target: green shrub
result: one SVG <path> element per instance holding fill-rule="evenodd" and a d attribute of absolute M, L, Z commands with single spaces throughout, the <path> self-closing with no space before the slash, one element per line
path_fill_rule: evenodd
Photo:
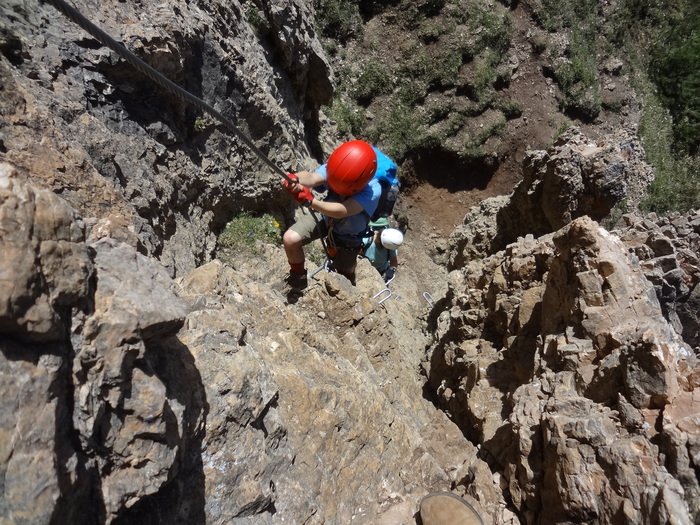
<path fill-rule="evenodd" d="M 642 86 L 646 91 L 646 103 L 639 130 L 646 153 L 647 161 L 655 167 L 655 179 L 648 188 L 647 195 L 639 207 L 644 211 L 652 211 L 662 215 L 675 211 L 683 213 L 691 209 L 700 209 L 700 158 L 680 155 L 673 150 L 673 123 L 669 112 L 652 92 L 650 86 Z"/>
<path fill-rule="evenodd" d="M 479 24 L 482 29 L 482 33 L 480 37 L 481 44 L 485 50 L 487 48 L 494 50 L 497 54 L 502 55 L 507 52 L 510 47 L 512 38 L 512 21 L 508 11 L 501 15 L 497 13 L 492 9 L 488 9 L 481 12 L 479 19 Z"/>
<path fill-rule="evenodd" d="M 505 130 L 506 122 L 505 116 L 501 113 L 497 118 L 485 125 L 473 134 L 467 134 L 464 139 L 462 149 L 460 153 L 463 159 L 474 161 L 479 161 L 484 158 L 487 154 L 483 147 L 490 138 L 496 136 L 502 136 Z"/>
<path fill-rule="evenodd" d="M 580 27 L 592 23 L 598 13 L 599 5 L 599 0 L 540 0 L 534 4 L 534 13 L 537 21 L 542 28 L 550 32 L 559 32 L 565 29 Z"/>
<path fill-rule="evenodd" d="M 402 26 L 409 30 L 414 30 L 420 27 L 426 19 L 439 13 L 445 5 L 445 0 L 417 0 L 419 1 L 405 2 L 402 6 L 398 15 L 398 19 Z"/>
<path fill-rule="evenodd" d="M 331 107 L 324 106 L 327 115 L 330 119 L 336 122 L 340 135 L 351 135 L 358 136 L 363 134 L 366 120 L 364 108 L 359 107 L 352 104 L 344 103 L 338 96 L 333 101 Z"/>
<path fill-rule="evenodd" d="M 421 26 L 418 31 L 418 36 L 423 42 L 427 43 L 431 43 L 437 41 L 440 36 L 444 31 L 443 27 L 436 23 L 431 20 L 426 20 Z"/>
<path fill-rule="evenodd" d="M 404 106 L 412 107 L 423 100 L 427 93 L 426 89 L 422 86 L 418 80 L 409 78 L 400 78 L 396 93 L 396 97 Z"/>
<path fill-rule="evenodd" d="M 270 25 L 266 19 L 255 6 L 251 4 L 248 7 L 245 14 L 246 19 L 258 37 L 262 38 L 266 36 L 270 33 Z"/>
<path fill-rule="evenodd" d="M 398 101 L 394 101 L 387 117 L 378 128 L 379 136 L 386 145 L 387 154 L 391 157 L 399 161 L 405 157 L 407 152 L 420 145 L 425 141 L 426 137 L 424 126 L 417 113 L 407 106 Z"/>
<path fill-rule="evenodd" d="M 670 30 L 666 31 L 653 50 L 649 69 L 651 78 L 658 87 L 662 103 L 669 109 L 673 118 L 674 149 L 689 155 L 697 155 L 700 149 L 700 10 L 695 6 L 695 12 L 680 21 Z"/>
<path fill-rule="evenodd" d="M 510 120 L 518 118 L 522 115 L 522 108 L 518 102 L 511 99 L 500 98 L 495 101 L 494 107 L 502 111 L 506 118 L 506 119 Z"/>
<path fill-rule="evenodd" d="M 598 66 L 594 41 L 591 36 L 580 30 L 575 30 L 572 35 L 569 50 L 569 59 L 555 70 L 555 78 L 565 97 L 564 104 L 565 108 L 585 119 L 592 120 L 598 115 L 601 109 L 601 103 L 600 88 L 598 78 Z"/>
<path fill-rule="evenodd" d="M 536 55 L 540 55 L 546 51 L 547 47 L 547 40 L 543 35 L 539 34 L 534 34 L 529 40 L 533 51 Z"/>
<path fill-rule="evenodd" d="M 496 63 L 499 59 L 498 55 L 493 51 L 488 49 L 474 59 L 475 69 L 472 78 L 472 82 L 473 92 L 472 96 L 477 102 L 488 103 L 495 99 L 496 92 L 494 86 L 497 79 Z"/>
<path fill-rule="evenodd" d="M 448 88 L 454 86 L 456 82 L 462 62 L 462 54 L 446 49 L 441 53 L 435 55 L 430 63 L 431 66 L 428 71 L 428 83 L 431 88 L 442 89 Z"/>
<path fill-rule="evenodd" d="M 640 206 L 643 211 L 652 211 L 663 216 L 675 211 L 682 213 L 692 210 L 700 210 L 700 157 L 682 157 L 673 162 L 673 169 L 664 171 L 657 170 L 657 176 L 648 189 L 646 198 Z"/>
<path fill-rule="evenodd" d="M 560 62 L 558 66 L 552 68 L 553 75 L 563 94 L 563 110 L 573 114 L 585 120 L 592 120 L 599 114 L 602 105 L 598 77 L 598 64 L 597 57 L 603 45 L 599 38 L 602 28 L 599 16 L 599 0 L 539 0 L 533 4 L 535 17 L 541 27 L 550 32 L 560 32 L 565 31 L 570 34 L 570 44 L 566 52 L 566 60 Z M 546 43 L 541 38 L 532 44 L 537 52 L 542 52 Z M 559 57 L 552 55 L 552 60 L 556 62 Z"/>
<path fill-rule="evenodd" d="M 551 121 L 551 125 L 556 125 L 556 129 L 553 134 L 552 137 L 551 145 L 555 144 L 562 135 L 569 130 L 572 125 L 572 123 L 568 118 L 564 117 L 557 117 Z"/>
<path fill-rule="evenodd" d="M 279 244 L 281 238 L 280 225 L 275 218 L 267 214 L 258 217 L 245 213 L 241 213 L 233 218 L 226 226 L 224 230 L 218 238 L 218 244 L 220 248 L 233 250 L 248 249 L 255 247 L 258 243 Z"/>
<path fill-rule="evenodd" d="M 354 98 L 360 103 L 367 103 L 377 96 L 391 92 L 392 88 L 389 74 L 381 63 L 375 60 L 369 60 L 364 66 L 362 72 L 358 78 L 353 92 Z"/>
<path fill-rule="evenodd" d="M 405 55 L 406 59 L 400 67 L 398 73 L 402 78 L 422 82 L 425 86 L 424 92 L 433 89 L 444 89 L 454 86 L 462 63 L 462 54 L 453 48 L 438 46 L 425 47 L 419 46 L 413 46 L 406 51 Z"/>
<path fill-rule="evenodd" d="M 510 46 L 512 38 L 512 21 L 508 12 L 499 13 L 494 7 L 481 2 L 471 2 L 468 9 L 458 5 L 453 5 L 446 9 L 447 16 L 457 24 L 464 24 L 457 31 L 451 30 L 446 45 L 460 52 L 464 60 L 468 61 L 486 49 L 490 49 L 500 56 L 504 56 Z"/>
<path fill-rule="evenodd" d="M 194 124 L 194 130 L 199 133 L 206 130 L 211 124 L 211 123 L 207 117 L 207 115 L 201 115 L 196 118 Z"/>
<path fill-rule="evenodd" d="M 358 37 L 362 34 L 363 28 L 363 21 L 360 13 L 358 0 L 314 0 L 314 5 L 316 12 L 316 20 L 319 33 L 325 37 L 337 40 L 342 43 L 346 43 L 349 39 Z"/>

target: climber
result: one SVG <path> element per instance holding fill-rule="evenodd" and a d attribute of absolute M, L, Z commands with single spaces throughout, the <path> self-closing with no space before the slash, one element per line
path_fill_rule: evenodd
<path fill-rule="evenodd" d="M 322 220 L 317 220 L 313 213 L 304 215 L 283 234 L 283 243 L 291 271 L 286 279 L 288 293 L 302 290 L 308 285 L 303 246 L 316 239 L 325 238 L 327 254 L 331 260 L 330 269 L 344 275 L 354 284 L 357 257 L 363 244 L 363 236 L 367 230 L 369 219 L 376 209 L 381 193 L 381 187 L 378 181 L 373 179 L 377 164 L 377 156 L 373 147 L 364 141 L 354 140 L 342 144 L 332 152 L 327 162 L 313 172 L 303 171 L 289 175 L 291 181 L 285 180 L 284 187 L 298 203 L 322 215 Z M 323 186 L 329 191 L 323 200 L 315 198 L 310 189 Z"/>
<path fill-rule="evenodd" d="M 423 525 L 483 525 L 483 521 L 475 509 L 463 499 L 456 495 L 448 492 L 437 492 L 429 494 L 423 498 L 420 504 L 419 514 Z"/>
<path fill-rule="evenodd" d="M 398 248 L 403 242 L 404 238 L 402 232 L 394 228 L 389 228 L 389 222 L 387 218 L 380 218 L 375 221 L 369 223 L 370 228 L 373 233 L 370 237 L 365 238 L 363 251 L 363 255 L 367 258 L 382 276 L 385 283 L 389 283 L 394 278 L 398 265 Z"/>

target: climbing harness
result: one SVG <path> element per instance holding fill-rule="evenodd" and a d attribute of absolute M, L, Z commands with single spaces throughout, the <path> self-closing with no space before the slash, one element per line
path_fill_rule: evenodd
<path fill-rule="evenodd" d="M 229 119 L 207 103 L 171 81 L 162 74 L 150 66 L 91 22 L 76 9 L 63 0 L 40 0 L 51 5 L 87 32 L 101 43 L 113 51 L 135 68 L 164 89 L 216 118 L 260 158 L 264 162 L 278 174 L 290 183 L 294 181 L 292 177 L 273 162 Z M 320 220 L 313 210 L 309 210 L 318 224 Z M 321 240 L 325 252 L 329 254 L 325 239 Z"/>

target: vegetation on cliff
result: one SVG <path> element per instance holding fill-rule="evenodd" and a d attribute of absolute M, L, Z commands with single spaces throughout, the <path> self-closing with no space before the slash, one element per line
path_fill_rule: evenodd
<path fill-rule="evenodd" d="M 318 28 L 337 73 L 335 98 L 327 111 L 342 133 L 378 142 L 400 162 L 420 151 L 446 151 L 492 172 L 508 151 L 516 147 L 504 133 L 509 122 L 521 116 L 524 108 L 509 86 L 519 67 L 513 24 L 516 7 L 528 12 L 535 24 L 528 32 L 529 53 L 536 56 L 543 74 L 555 83 L 561 121 L 597 124 L 610 121 L 615 113 L 628 112 L 625 101 L 607 93 L 606 79 L 624 72 L 641 102 L 639 129 L 650 162 L 656 167 L 657 177 L 642 208 L 664 214 L 700 207 L 700 192 L 698 151 L 700 147 L 700 9 L 690 0 L 625 0 L 602 3 L 596 0 L 529 0 L 518 3 L 505 0 L 486 4 L 469 0 L 435 0 L 387 5 L 357 0 L 315 1 Z M 559 124 L 559 134 L 567 127 Z"/>

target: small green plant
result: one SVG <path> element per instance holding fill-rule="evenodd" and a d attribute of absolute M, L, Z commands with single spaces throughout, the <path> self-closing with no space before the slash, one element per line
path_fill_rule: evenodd
<path fill-rule="evenodd" d="M 426 91 L 419 81 L 414 79 L 400 78 L 396 92 L 396 96 L 399 101 L 406 106 L 411 107 L 420 102 L 426 97 Z"/>
<path fill-rule="evenodd" d="M 511 99 L 504 98 L 500 98 L 495 101 L 495 107 L 501 111 L 502 111 L 506 118 L 506 119 L 510 120 L 518 118 L 522 115 L 522 108 L 518 102 Z"/>
<path fill-rule="evenodd" d="M 610 212 L 609 216 L 604 222 L 603 226 L 606 230 L 611 231 L 616 227 L 622 216 L 629 212 L 629 206 L 627 201 L 623 200 L 614 206 Z"/>
<path fill-rule="evenodd" d="M 362 72 L 358 78 L 353 93 L 356 100 L 361 104 L 367 103 L 376 96 L 391 92 L 392 88 L 390 78 L 388 73 L 382 64 L 374 60 L 370 60 L 365 65 Z"/>
<path fill-rule="evenodd" d="M 324 250 L 323 245 L 320 240 L 311 242 L 304 247 L 304 251 L 306 259 L 311 263 L 318 265 L 322 264 L 325 260 L 327 256 Z"/>
<path fill-rule="evenodd" d="M 640 125 L 640 131 L 648 162 L 655 167 L 655 178 L 647 190 L 647 196 L 640 206 L 643 211 L 665 215 L 676 210 L 683 213 L 691 209 L 700 209 L 700 158 L 680 155 L 673 149 L 673 123 L 670 113 L 653 93 L 647 91 L 645 108 Z M 642 88 L 650 91 L 649 85 Z"/>
<path fill-rule="evenodd" d="M 418 31 L 418 36 L 423 42 L 427 43 L 431 43 L 437 41 L 440 36 L 444 31 L 441 25 L 438 24 L 431 20 L 426 20 L 421 26 Z"/>
<path fill-rule="evenodd" d="M 248 22 L 257 36 L 261 38 L 267 36 L 270 32 L 270 26 L 268 22 L 265 18 L 255 6 L 251 4 L 248 7 L 245 14 Z"/>
<path fill-rule="evenodd" d="M 564 117 L 557 117 L 557 119 L 550 123 L 557 126 L 555 130 L 552 137 L 552 144 L 555 144 L 559 138 L 566 132 L 568 131 L 572 124 L 568 118 Z M 559 121 L 558 126 L 557 124 L 557 120 Z"/>
<path fill-rule="evenodd" d="M 475 58 L 475 68 L 472 80 L 473 93 L 472 98 L 477 101 L 483 103 L 487 103 L 494 99 L 496 93 L 494 87 L 497 77 L 495 65 L 499 59 L 494 52 L 488 49 Z"/>
<path fill-rule="evenodd" d="M 472 137 L 468 136 L 467 137 L 464 142 L 464 146 L 461 152 L 461 158 L 467 161 L 480 162 L 486 155 L 486 153 L 482 146 L 475 141 Z"/>
<path fill-rule="evenodd" d="M 404 28 L 410 31 L 417 29 L 425 19 L 425 15 L 420 10 L 416 4 L 411 2 L 406 4 L 405 7 L 399 11 L 398 18 L 399 21 Z"/>
<path fill-rule="evenodd" d="M 246 213 L 241 213 L 233 218 L 226 226 L 224 230 L 218 238 L 219 247 L 232 250 L 249 249 L 254 248 L 258 243 L 275 244 L 279 244 L 280 240 L 280 225 L 275 218 L 267 214 L 260 216 L 256 216 Z"/>
<path fill-rule="evenodd" d="M 490 122 L 482 128 L 476 136 L 475 142 L 480 145 L 485 144 L 488 139 L 494 136 L 502 136 L 505 130 L 506 122 L 505 115 L 501 114 L 497 118 Z"/>
<path fill-rule="evenodd" d="M 506 122 L 506 117 L 501 113 L 497 113 L 490 121 L 486 123 L 475 132 L 465 134 L 463 141 L 463 145 L 460 154 L 463 159 L 474 161 L 480 161 L 487 155 L 483 145 L 492 137 L 502 136 L 505 130 Z"/>
<path fill-rule="evenodd" d="M 569 59 L 563 62 L 555 71 L 555 78 L 565 96 L 564 106 L 577 115 L 585 119 L 592 120 L 599 114 L 601 107 L 600 87 L 598 80 L 597 61 L 591 37 L 576 29 L 572 35 L 569 52 Z"/>
<path fill-rule="evenodd" d="M 194 128 L 194 130 L 199 133 L 200 132 L 204 131 L 208 126 L 208 122 L 206 118 L 202 116 L 200 116 L 195 119 Z"/>
<path fill-rule="evenodd" d="M 407 152 L 419 145 L 426 137 L 423 123 L 416 112 L 398 101 L 394 101 L 389 113 L 379 131 L 380 135 L 387 147 L 387 152 L 392 158 L 400 160 L 404 158 Z"/>
<path fill-rule="evenodd" d="M 462 61 L 461 53 L 448 47 L 441 49 L 436 48 L 430 53 L 423 47 L 415 46 L 405 50 L 406 60 L 399 69 L 399 75 L 406 78 L 415 80 L 425 84 L 425 91 L 432 89 L 449 88 L 455 84 Z"/>
<path fill-rule="evenodd" d="M 574 27 L 580 27 L 582 23 L 586 23 L 597 15 L 598 10 L 599 0 L 541 0 L 535 4 L 535 16 L 541 27 L 550 32 L 557 32 Z"/>
<path fill-rule="evenodd" d="M 359 136 L 363 134 L 366 120 L 364 108 L 343 102 L 340 97 L 336 97 L 333 101 L 330 107 L 324 106 L 326 113 L 331 120 L 335 121 L 340 135 L 350 135 Z"/>
<path fill-rule="evenodd" d="M 552 61 L 557 65 L 552 68 L 552 73 L 564 96 L 562 109 L 584 120 L 591 121 L 596 118 L 602 107 L 598 77 L 598 66 L 597 57 L 602 51 L 604 44 L 600 36 L 604 32 L 598 14 L 599 0 L 540 0 L 534 4 L 534 14 L 540 26 L 548 32 L 562 32 L 569 35 L 570 43 L 563 56 L 557 56 L 556 46 L 550 49 Z M 530 41 L 536 53 L 544 52 L 546 40 L 540 36 Z"/>
<path fill-rule="evenodd" d="M 700 157 L 682 157 L 674 161 L 672 170 L 661 171 L 657 170 L 657 176 L 648 189 L 647 198 L 639 205 L 643 211 L 653 211 L 660 215 L 666 215 L 675 211 L 682 213 L 692 210 L 700 210 Z"/>
<path fill-rule="evenodd" d="M 480 27 L 484 29 L 483 34 L 480 39 L 482 44 L 482 49 L 489 48 L 493 50 L 499 55 L 504 55 L 510 46 L 512 38 L 512 20 L 507 11 L 502 15 L 491 9 L 484 9 L 478 18 Z"/>
<path fill-rule="evenodd" d="M 319 32 L 323 36 L 344 43 L 353 38 L 357 38 L 363 33 L 363 23 L 359 8 L 358 2 L 351 0 L 314 0 L 314 5 L 316 12 L 316 20 Z"/>
<path fill-rule="evenodd" d="M 539 34 L 535 34 L 530 38 L 530 42 L 533 52 L 537 55 L 541 55 L 546 51 L 547 47 L 547 40 L 543 35 Z"/>

